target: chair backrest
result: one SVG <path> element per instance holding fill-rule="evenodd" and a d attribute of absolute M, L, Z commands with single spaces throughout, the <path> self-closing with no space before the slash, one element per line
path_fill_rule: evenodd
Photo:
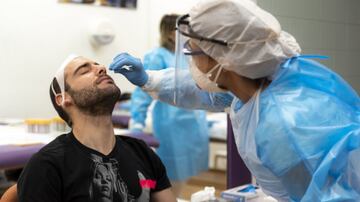
<path fill-rule="evenodd" d="M 1 202 L 18 202 L 17 193 L 17 188 L 16 184 L 12 186 L 8 189 L 6 191 L 3 195 L 0 201 Z"/>

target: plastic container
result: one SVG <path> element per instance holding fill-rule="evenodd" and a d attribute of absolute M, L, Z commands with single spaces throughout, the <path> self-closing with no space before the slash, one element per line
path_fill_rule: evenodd
<path fill-rule="evenodd" d="M 59 117 L 55 117 L 52 119 L 52 123 L 53 127 L 52 127 L 54 131 L 62 132 L 66 132 L 68 128 L 67 129 L 67 125 L 65 121 Z"/>
<path fill-rule="evenodd" d="M 191 202 L 213 202 L 217 201 L 215 195 L 215 188 L 213 187 L 207 187 L 207 185 L 204 189 L 204 190 L 199 191 L 191 195 Z"/>
<path fill-rule="evenodd" d="M 51 120 L 47 119 L 29 119 L 25 120 L 25 122 L 27 125 L 27 131 L 30 133 L 49 133 L 50 131 Z"/>

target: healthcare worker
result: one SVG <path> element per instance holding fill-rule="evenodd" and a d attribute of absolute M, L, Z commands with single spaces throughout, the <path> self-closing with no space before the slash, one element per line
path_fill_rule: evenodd
<path fill-rule="evenodd" d="M 230 107 L 230 117 L 239 154 L 263 190 L 280 201 L 360 201 L 360 97 L 339 75 L 307 56 L 300 55 L 300 47 L 292 36 L 282 30 L 276 18 L 249 0 L 202 0 L 190 10 L 189 14 L 179 18 L 177 24 L 178 33 L 177 42 L 178 57 L 185 55 L 191 56 L 190 74 L 182 69 L 169 69 L 159 72 L 144 71 L 140 60 L 123 53 L 114 58 L 110 69 L 122 74 L 131 82 L 141 87 L 157 99 L 188 108 L 198 108 L 212 110 L 221 110 Z M 126 65 L 131 68 L 122 68 Z"/>
<path fill-rule="evenodd" d="M 171 181 L 174 194 L 178 197 L 187 179 L 200 173 L 208 169 L 208 142 L 209 138 L 205 111 L 182 109 L 159 101 L 155 101 L 152 112 L 152 120 L 153 134 L 159 140 L 160 145 L 156 152 L 160 157 L 166 168 L 168 176 Z M 143 64 L 145 69 L 150 70 L 160 70 L 175 66 L 175 28 L 178 15 L 173 14 L 163 16 L 160 23 L 160 47 L 154 49 L 145 55 Z M 131 130 L 144 130 L 147 114 L 149 107 L 153 100 L 149 95 L 139 88 L 136 88 L 131 97 L 131 118 L 129 126 Z"/>

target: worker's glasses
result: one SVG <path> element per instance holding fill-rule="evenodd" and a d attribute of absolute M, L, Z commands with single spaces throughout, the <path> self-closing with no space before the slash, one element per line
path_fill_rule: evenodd
<path fill-rule="evenodd" d="M 202 50 L 198 49 L 200 50 L 193 50 L 191 47 L 189 42 L 191 41 L 189 40 L 187 40 L 184 44 L 183 48 L 182 52 L 183 50 L 184 55 L 194 56 L 199 55 L 205 55 L 205 54 Z"/>

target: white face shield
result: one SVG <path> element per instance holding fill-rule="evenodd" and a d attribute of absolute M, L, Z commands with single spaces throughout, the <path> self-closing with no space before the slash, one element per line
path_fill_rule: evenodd
<path fill-rule="evenodd" d="M 74 59 L 80 56 L 73 54 L 71 54 L 66 58 L 57 71 L 55 75 L 55 77 L 57 81 L 61 91 L 62 98 L 61 105 L 63 105 L 65 100 L 65 69 L 70 62 Z M 54 95 L 56 96 L 57 94 L 54 88 L 53 84 L 52 82 L 51 88 Z"/>
<path fill-rule="evenodd" d="M 221 68 L 220 65 L 215 66 L 207 72 L 203 72 L 203 66 L 209 67 L 209 58 L 207 54 L 199 48 L 195 42 L 201 43 L 204 41 L 209 41 L 214 43 L 218 43 L 222 45 L 226 45 L 226 42 L 213 39 L 209 39 L 198 35 L 192 31 L 189 25 L 189 15 L 185 15 L 179 17 L 177 21 L 176 28 L 176 42 L 175 57 L 176 55 L 175 64 L 175 104 L 178 95 L 180 95 L 181 86 L 183 81 L 178 78 L 184 78 L 180 75 L 190 71 L 192 77 L 195 81 L 198 87 L 203 90 L 211 92 L 222 92 L 224 91 L 217 86 L 216 82 L 221 72 Z M 214 81 L 211 80 L 211 78 L 215 77 Z"/>

